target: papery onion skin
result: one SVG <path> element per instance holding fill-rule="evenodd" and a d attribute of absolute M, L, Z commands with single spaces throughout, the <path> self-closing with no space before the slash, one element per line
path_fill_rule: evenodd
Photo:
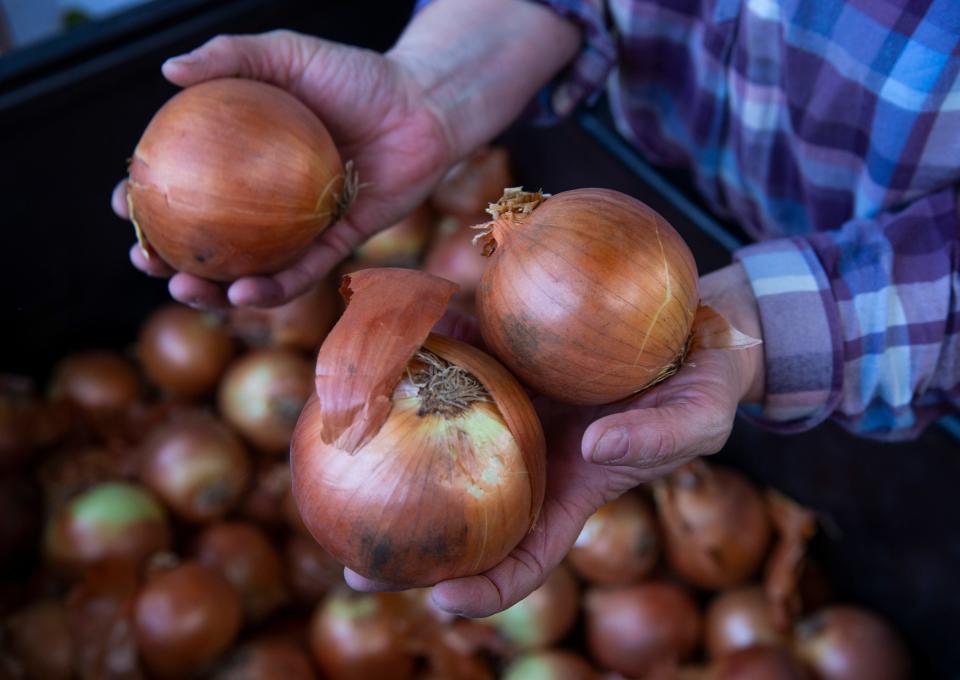
<path fill-rule="evenodd" d="M 68 680 L 73 677 L 74 655 L 74 647 L 69 628 L 66 613 L 61 603 L 53 600 L 43 600 L 32 604 L 15 613 L 5 621 L 9 647 L 25 670 L 27 677 L 48 680 Z"/>
<path fill-rule="evenodd" d="M 599 680 L 599 676 L 584 658 L 566 649 L 554 649 L 525 654 L 513 660 L 503 673 L 503 680 Z"/>
<path fill-rule="evenodd" d="M 221 383 L 218 394 L 219 410 L 223 417 L 257 448 L 267 453 L 284 454 L 289 450 L 290 440 L 299 415 L 307 399 L 314 391 L 314 369 L 312 363 L 296 351 L 278 348 L 249 352 L 231 365 Z"/>
<path fill-rule="evenodd" d="M 169 100 L 153 117 L 133 153 L 127 192 L 131 218 L 150 247 L 175 269 L 213 280 L 228 281 L 241 277 L 275 272 L 292 263 L 321 231 L 339 216 L 345 199 L 344 171 L 338 151 L 325 127 L 303 103 L 282 89 L 256 80 L 221 78 L 190 86 Z"/>
<path fill-rule="evenodd" d="M 118 413 L 140 398 L 143 388 L 139 375 L 132 365 L 121 356 L 113 352 L 94 350 L 76 353 L 62 360 L 55 369 L 49 389 L 50 396 L 53 401 L 65 400 L 76 405 L 86 412 L 98 415 L 112 415 Z"/>
<path fill-rule="evenodd" d="M 705 646 L 709 656 L 715 659 L 738 650 L 758 645 L 781 647 L 786 646 L 786 639 L 776 628 L 769 603 L 762 589 L 756 586 L 749 586 L 724 592 L 712 600 L 706 610 L 705 617 Z"/>
<path fill-rule="evenodd" d="M 516 604 L 483 620 L 496 628 L 504 638 L 519 650 L 543 648 L 560 641 L 572 631 L 579 609 L 579 588 L 569 569 L 561 563 L 549 574 L 543 585 Z"/>
<path fill-rule="evenodd" d="M 731 469 L 710 465 L 698 460 L 681 467 L 666 478 L 655 483 L 655 494 L 667 559 L 670 565 L 685 581 L 699 588 L 710 589 L 732 588 L 743 583 L 759 570 L 770 542 L 771 526 L 762 497 L 746 477 Z"/>
<path fill-rule="evenodd" d="M 229 315 L 229 328 L 232 334 L 251 347 L 283 347 L 315 353 L 340 312 L 340 301 L 333 287 L 327 279 L 322 279 L 309 291 L 278 307 L 268 308 L 231 308 Z"/>
<path fill-rule="evenodd" d="M 661 215 L 632 197 L 607 189 L 576 189 L 547 198 L 528 214 L 505 214 L 490 224 L 491 232 L 482 242 L 490 258 L 477 295 L 477 312 L 486 345 L 519 379 L 541 394 L 575 404 L 605 404 L 630 396 L 666 377 L 679 367 L 688 346 L 699 301 L 697 267 L 686 243 Z"/>
<path fill-rule="evenodd" d="M 218 572 L 194 562 L 185 562 L 152 577 L 142 589 L 135 602 L 134 623 L 140 652 L 152 674 L 159 678 L 172 678 L 197 673 L 212 662 L 229 647 L 240 628 L 242 615 L 239 595 Z"/>
<path fill-rule="evenodd" d="M 272 638 L 265 638 L 247 642 L 233 650 L 223 662 L 218 670 L 213 676 L 213 680 L 313 680 L 316 676 L 307 654 L 300 646 L 289 640 Z"/>
<path fill-rule="evenodd" d="M 859 607 L 847 605 L 832 605 L 802 620 L 794 627 L 795 653 L 813 669 L 821 680 L 905 680 L 910 677 L 910 658 L 903 641 L 887 622 L 874 613 Z"/>
<path fill-rule="evenodd" d="M 760 646 L 754 646 L 734 651 L 713 663 L 707 676 L 708 680 L 813 680 L 811 675 L 798 659 L 794 658 L 783 648 Z"/>
<path fill-rule="evenodd" d="M 666 662 L 681 662 L 689 658 L 695 649 L 700 638 L 701 628 L 700 616 L 696 603 L 683 588 L 665 581 L 650 581 L 638 585 L 621 588 L 594 589 L 588 592 L 585 599 L 587 645 L 594 659 L 606 668 L 631 677 L 641 677 L 657 665 Z"/>
<path fill-rule="evenodd" d="M 600 585 L 626 585 L 637 582 L 647 575 L 655 568 L 659 555 L 659 542 L 657 521 L 647 502 L 636 492 L 629 492 L 606 504 L 599 509 L 587 520 L 567 558 L 570 564 L 579 575 L 592 583 Z"/>
<path fill-rule="evenodd" d="M 148 379 L 163 390 L 179 397 L 196 397 L 211 391 L 219 380 L 233 355 L 233 345 L 222 320 L 212 314 L 198 311 L 182 305 L 166 305 L 152 313 L 143 324 L 139 335 L 137 352 L 142 367 Z"/>

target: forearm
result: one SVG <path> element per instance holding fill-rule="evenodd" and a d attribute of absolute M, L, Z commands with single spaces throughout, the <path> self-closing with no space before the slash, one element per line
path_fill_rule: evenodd
<path fill-rule="evenodd" d="M 536 92 L 573 58 L 581 42 L 579 30 L 547 8 L 525 0 L 437 0 L 417 15 L 387 56 L 407 70 L 421 86 L 444 124 L 452 161 L 462 158 L 506 128 L 520 113 Z"/>

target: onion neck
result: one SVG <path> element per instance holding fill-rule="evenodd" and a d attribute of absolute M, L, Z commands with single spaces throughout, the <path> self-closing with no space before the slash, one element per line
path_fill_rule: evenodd
<path fill-rule="evenodd" d="M 486 388 L 472 375 L 464 369 L 445 361 L 429 351 L 421 349 L 414 357 L 423 367 L 410 376 L 411 381 L 418 389 L 418 397 L 420 404 L 418 416 L 437 415 L 448 417 L 456 417 L 468 410 L 472 404 L 491 400 Z"/>

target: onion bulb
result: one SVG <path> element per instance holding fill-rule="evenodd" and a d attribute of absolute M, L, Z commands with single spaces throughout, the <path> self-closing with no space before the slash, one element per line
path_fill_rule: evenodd
<path fill-rule="evenodd" d="M 568 561 L 578 574 L 592 583 L 603 585 L 627 585 L 637 582 L 653 570 L 659 557 L 659 540 L 657 523 L 652 511 L 641 495 L 636 492 L 628 492 L 598 509 L 586 522 L 568 555 Z"/>
<path fill-rule="evenodd" d="M 770 605 L 761 587 L 750 586 L 724 592 L 713 599 L 706 610 L 705 619 L 705 646 L 710 657 L 716 659 L 735 651 L 756 645 L 777 646 L 784 646 L 787 642 L 774 624 Z"/>
<path fill-rule="evenodd" d="M 74 354 L 62 360 L 54 370 L 49 389 L 50 398 L 55 401 L 63 400 L 78 406 L 83 411 L 98 415 L 111 415 L 118 414 L 140 398 L 142 391 L 142 383 L 136 370 L 128 361 L 114 352 L 93 350 Z"/>
<path fill-rule="evenodd" d="M 594 589 L 588 592 L 585 599 L 587 645 L 593 657 L 604 667 L 630 677 L 641 677 L 659 664 L 681 662 L 690 657 L 698 644 L 701 628 L 700 615 L 695 601 L 683 588 L 668 582 L 652 581 L 623 588 Z"/>
<path fill-rule="evenodd" d="M 723 467 L 709 466 L 700 459 L 680 468 L 654 485 L 654 494 L 659 513 L 668 562 L 681 577 L 694 586 L 707 589 L 731 588 L 745 582 L 759 569 L 768 547 L 771 529 L 763 499 L 753 485 L 741 474 Z"/>
<path fill-rule="evenodd" d="M 517 382 L 495 361 L 477 349 L 442 336 L 427 334 L 443 313 L 455 285 L 422 272 L 399 269 L 370 269 L 344 279 L 348 308 L 322 345 L 317 362 L 317 394 L 310 397 L 297 425 L 291 447 L 292 487 L 297 506 L 309 531 L 337 560 L 366 577 L 406 586 L 427 586 L 446 579 L 480 573 L 503 560 L 535 524 L 544 495 L 545 461 L 543 433 L 531 403 Z"/>
<path fill-rule="evenodd" d="M 451 168 L 438 184 L 431 196 L 431 204 L 441 213 L 472 218 L 483 214 L 489 203 L 497 200 L 504 187 L 511 186 L 513 182 L 510 166 L 509 153 L 505 147 L 486 147 L 475 152 L 469 157 Z"/>
<path fill-rule="evenodd" d="M 271 308 L 232 307 L 229 313 L 229 328 L 232 334 L 251 347 L 281 347 L 312 352 L 316 352 L 340 311 L 340 302 L 333 287 L 326 279 L 322 280 L 307 292 L 280 306 Z"/>
<path fill-rule="evenodd" d="M 428 204 L 424 203 L 399 222 L 375 234 L 357 249 L 355 253 L 356 260 L 366 266 L 383 267 L 416 267 L 421 259 L 427 244 L 434 231 L 434 215 Z"/>
<path fill-rule="evenodd" d="M 312 363 L 293 350 L 277 348 L 254 351 L 242 356 L 229 368 L 220 385 L 217 404 L 223 417 L 260 450 L 270 453 L 286 453 L 289 449 L 291 436 L 301 411 L 307 399 L 313 392 L 314 377 Z"/>
<path fill-rule="evenodd" d="M 256 80 L 224 78 L 204 82 L 182 90 L 154 115 L 134 151 L 130 164 L 127 194 L 130 216 L 145 252 L 152 250 L 175 269 L 218 281 L 275 272 L 292 263 L 319 234 L 348 208 L 358 184 L 349 169 L 345 170 L 327 129 L 303 103 L 282 89 Z"/>
<path fill-rule="evenodd" d="M 137 353 L 144 372 L 151 382 L 171 394 L 183 397 L 196 397 L 211 391 L 222 375 L 233 354 L 233 346 L 222 320 L 213 314 L 198 311 L 182 305 L 166 305 L 152 313 L 143 324 L 139 335 Z"/>
<path fill-rule="evenodd" d="M 247 642 L 233 650 L 227 657 L 213 676 L 213 680 L 313 680 L 316 676 L 307 653 L 297 644 L 290 640 L 271 637 L 265 637 Z"/>
<path fill-rule="evenodd" d="M 574 578 L 566 567 L 561 564 L 552 571 L 542 585 L 522 600 L 510 607 L 489 617 L 484 620 L 497 629 L 501 635 L 517 649 L 526 650 L 546 647 L 561 640 L 572 631 L 579 609 L 579 589 Z"/>
<path fill-rule="evenodd" d="M 712 664 L 706 680 L 812 680 L 810 673 L 799 661 L 782 648 L 756 646 L 733 651 Z"/>
<path fill-rule="evenodd" d="M 846 605 L 836 605 L 825 608 L 802 620 L 794 627 L 795 653 L 812 668 L 821 680 L 904 680 L 910 676 L 909 655 L 901 638 L 886 622 L 874 613 L 858 607 Z"/>
<path fill-rule="evenodd" d="M 547 650 L 525 654 L 513 660 L 503 673 L 504 680 L 597 680 L 599 676 L 584 658 L 573 652 L 566 650 Z"/>

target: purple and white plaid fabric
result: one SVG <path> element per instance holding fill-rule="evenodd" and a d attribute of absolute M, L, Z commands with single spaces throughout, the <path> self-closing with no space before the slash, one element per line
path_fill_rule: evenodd
<path fill-rule="evenodd" d="M 960 405 L 960 232 L 956 197 L 960 166 L 960 1 L 942 0 L 537 0 L 583 27 L 583 52 L 538 99 L 538 119 L 549 122 L 606 88 L 619 129 L 653 162 L 687 168 L 714 211 L 738 221 L 759 243 L 736 253 L 752 281 L 762 316 L 766 357 L 766 402 L 754 418 L 781 431 L 802 431 L 832 416 L 850 430 L 891 440 L 915 435 L 934 418 Z"/>

